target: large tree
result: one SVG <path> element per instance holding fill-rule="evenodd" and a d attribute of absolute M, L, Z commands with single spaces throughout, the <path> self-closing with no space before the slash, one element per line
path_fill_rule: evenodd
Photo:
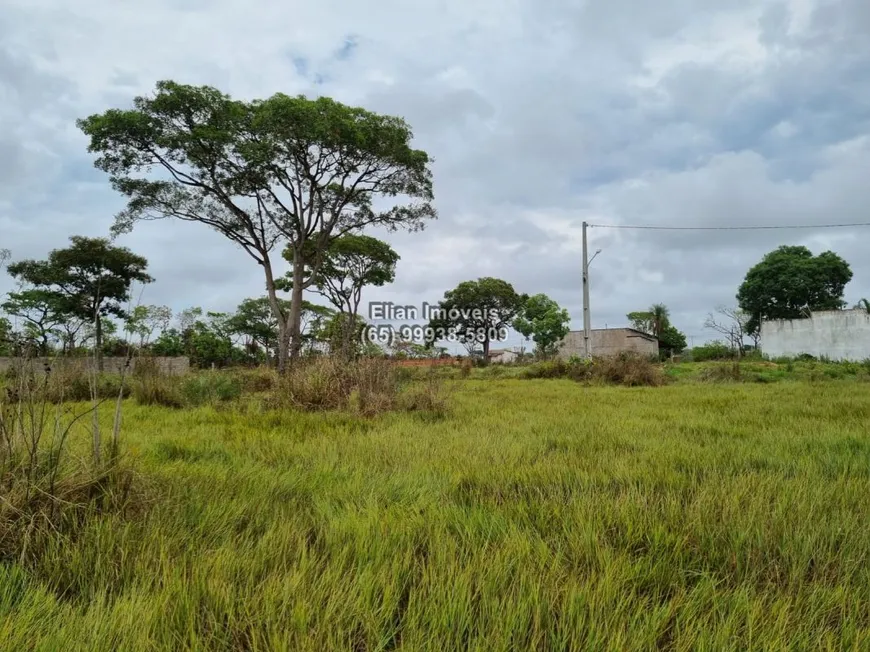
<path fill-rule="evenodd" d="M 835 253 L 827 251 L 815 256 L 805 246 L 782 246 L 768 254 L 757 264 L 749 270 L 737 293 L 739 308 L 750 316 L 746 324 L 747 333 L 752 334 L 760 331 L 761 321 L 765 319 L 796 319 L 809 316 L 812 311 L 835 310 L 842 309 L 845 305 L 843 298 L 845 286 L 852 279 L 852 272 L 848 263 Z"/>
<path fill-rule="evenodd" d="M 325 252 L 334 238 L 370 225 L 416 230 L 435 217 L 429 155 L 411 147 L 412 131 L 404 120 L 344 105 L 324 97 L 313 100 L 281 94 L 250 102 L 235 100 L 215 89 L 161 81 L 152 97 L 135 97 L 133 110 L 113 110 L 79 121 L 80 128 L 90 137 L 90 151 L 99 154 L 95 166 L 109 173 L 113 187 L 129 198 L 128 207 L 117 216 L 116 231 L 129 230 L 135 221 L 170 217 L 206 224 L 244 249 L 264 270 L 266 291 L 279 326 L 279 368 L 300 351 L 302 296 L 307 283 L 306 269 L 316 275 Z M 293 284 L 290 311 L 284 310 L 277 297 L 271 251 L 281 241 L 293 250 Z"/>
<path fill-rule="evenodd" d="M 149 283 L 153 279 L 146 273 L 147 261 L 126 248 L 111 245 L 107 239 L 73 236 L 69 248 L 52 250 L 47 260 L 27 260 L 8 265 L 8 271 L 12 276 L 52 295 L 60 302 L 58 311 L 94 323 L 95 329 L 95 345 L 98 369 L 102 371 L 103 318 L 110 315 L 125 318 L 124 304 L 129 301 L 132 282 Z"/>
<path fill-rule="evenodd" d="M 349 233 L 334 239 L 322 256 L 321 264 L 317 272 L 306 274 L 310 279 L 309 284 L 342 314 L 348 316 L 335 322 L 349 329 L 341 339 L 340 349 L 344 355 L 350 355 L 352 334 L 360 322 L 358 318 L 363 288 L 367 286 L 380 287 L 395 280 L 395 268 L 400 257 L 387 242 L 369 236 Z M 284 255 L 292 264 L 294 253 L 289 247 Z M 285 288 L 292 289 L 293 284 L 292 275 L 285 280 Z"/>
<path fill-rule="evenodd" d="M 514 329 L 527 338 L 531 338 L 536 344 L 536 356 L 543 358 L 548 357 L 555 354 L 558 345 L 570 330 L 570 317 L 567 310 L 563 309 L 552 299 L 543 294 L 538 294 L 530 297 L 525 301 L 513 324 Z"/>
<path fill-rule="evenodd" d="M 518 294 L 509 282 L 489 276 L 472 281 L 461 282 L 455 289 L 446 292 L 430 321 L 430 327 L 435 335 L 434 339 L 454 339 L 470 346 L 481 344 L 484 359 L 488 359 L 490 344 L 493 339 L 499 339 L 523 307 L 528 296 Z M 434 344 L 434 340 L 426 344 Z"/>

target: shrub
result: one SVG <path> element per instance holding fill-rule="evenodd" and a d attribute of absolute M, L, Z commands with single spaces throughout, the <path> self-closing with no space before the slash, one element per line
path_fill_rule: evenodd
<path fill-rule="evenodd" d="M 120 465 L 120 400 L 116 405 L 115 418 L 112 430 L 104 435 L 97 419 L 98 402 L 87 406 L 63 404 L 72 401 L 69 382 L 79 387 L 88 374 L 83 368 L 70 365 L 60 374 L 61 364 L 56 369 L 41 369 L 24 360 L 7 376 L 0 397 L 0 562 L 12 559 L 25 565 L 38 564 L 46 544 L 53 540 L 72 536 L 92 516 L 110 511 L 119 511 L 125 507 L 131 486 L 132 474 Z M 90 444 L 91 456 L 68 455 L 70 438 L 80 434 L 83 429 Z M 118 376 L 114 388 L 116 397 L 120 393 L 122 378 Z"/>
<path fill-rule="evenodd" d="M 275 407 L 289 407 L 306 410 L 341 410 L 348 409 L 364 416 L 370 416 L 396 409 L 409 409 L 420 410 L 427 399 L 433 407 L 436 401 L 419 397 L 399 399 L 403 383 L 398 370 L 389 360 L 381 358 L 363 358 L 348 361 L 335 357 L 321 357 L 299 361 L 283 376 L 279 378 L 273 397 Z M 440 381 L 433 370 L 426 382 L 435 384 Z M 405 384 L 413 387 L 414 381 Z"/>
<path fill-rule="evenodd" d="M 665 376 L 660 366 L 647 357 L 628 352 L 614 356 L 599 358 L 589 361 L 582 358 L 571 357 L 568 361 L 555 360 L 536 363 L 524 369 L 523 378 L 567 378 L 577 381 L 594 381 L 631 386 L 658 386 L 664 384 Z"/>
<path fill-rule="evenodd" d="M 120 374 L 97 373 L 86 367 L 81 359 L 72 360 L 60 359 L 49 365 L 38 364 L 32 361 L 25 361 L 5 371 L 3 384 L 7 387 L 13 388 L 24 382 L 35 382 L 39 385 L 40 399 L 55 404 L 90 401 L 94 398 L 101 399 L 114 399 L 120 394 L 124 397 L 129 396 L 130 390 Z"/>
<path fill-rule="evenodd" d="M 736 358 L 736 351 L 726 344 L 722 342 L 714 341 L 698 347 L 691 348 L 691 357 L 692 361 L 699 362 L 714 360 L 726 360 Z"/>
<path fill-rule="evenodd" d="M 529 379 L 561 378 L 567 377 L 569 364 L 561 360 L 552 360 L 535 363 L 526 368 L 523 372 L 523 377 Z"/>
<path fill-rule="evenodd" d="M 737 382 L 742 380 L 742 373 L 740 364 L 736 362 L 731 363 L 725 363 L 715 364 L 705 368 L 699 373 L 698 379 L 703 382 Z"/>
<path fill-rule="evenodd" d="M 277 381 L 277 373 L 275 369 L 269 367 L 262 366 L 250 369 L 243 369 L 234 371 L 233 375 L 238 381 L 243 392 L 248 393 L 257 393 L 269 391 L 273 389 Z"/>
<path fill-rule="evenodd" d="M 219 372 L 204 372 L 185 379 L 180 383 L 179 391 L 185 402 L 190 405 L 197 406 L 206 404 L 231 401 L 238 398 L 242 392 L 242 385 L 238 378 Z"/>
<path fill-rule="evenodd" d="M 664 384 L 665 376 L 660 366 L 652 362 L 649 358 L 630 353 L 624 353 L 616 356 L 602 358 L 594 361 L 591 370 L 593 377 L 611 384 L 619 384 L 629 386 L 659 386 Z"/>
<path fill-rule="evenodd" d="M 444 391 L 444 387 L 433 374 L 428 380 L 415 382 L 406 387 L 404 391 L 399 395 L 399 406 L 402 410 L 421 414 L 429 417 L 440 418 L 446 415 L 448 410 L 448 401 Z"/>

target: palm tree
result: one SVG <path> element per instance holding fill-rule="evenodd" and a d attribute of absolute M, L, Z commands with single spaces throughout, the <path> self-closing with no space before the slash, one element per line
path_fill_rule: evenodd
<path fill-rule="evenodd" d="M 854 307 L 856 309 L 861 309 L 865 310 L 870 315 L 870 301 L 866 298 L 861 298 L 858 302 Z"/>
<path fill-rule="evenodd" d="M 663 304 L 659 303 L 657 304 L 653 304 L 648 311 L 650 316 L 650 323 L 652 334 L 660 339 L 663 333 L 670 325 L 669 318 L 669 309 Z"/>

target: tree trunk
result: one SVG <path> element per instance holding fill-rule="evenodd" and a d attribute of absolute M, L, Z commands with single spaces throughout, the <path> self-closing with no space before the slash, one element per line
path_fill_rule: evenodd
<path fill-rule="evenodd" d="M 279 373 L 284 373 L 287 367 L 288 353 L 288 346 L 287 317 L 282 312 L 278 303 L 277 294 L 271 263 L 268 257 L 264 257 L 263 266 L 266 279 L 266 286 L 267 294 L 272 312 L 277 324 L 278 331 L 277 336 L 278 338 L 276 352 L 276 365 Z"/>
<path fill-rule="evenodd" d="M 297 360 L 301 351 L 301 343 L 300 330 L 302 309 L 303 293 L 304 267 L 304 261 L 301 256 L 294 256 L 293 267 L 293 283 L 291 295 L 291 300 L 290 313 L 287 324 L 288 328 L 289 349 L 289 356 L 291 360 Z"/>
<path fill-rule="evenodd" d="M 103 372 L 104 368 L 102 347 L 103 341 L 101 316 L 99 312 L 95 312 L 95 355 L 98 372 Z"/>

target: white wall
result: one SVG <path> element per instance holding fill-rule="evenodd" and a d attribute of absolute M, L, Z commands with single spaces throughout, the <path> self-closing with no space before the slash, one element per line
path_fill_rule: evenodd
<path fill-rule="evenodd" d="M 772 321 L 763 321 L 761 331 L 761 349 L 764 354 L 772 358 L 781 357 L 794 357 L 801 354 L 810 354 L 816 357 L 825 356 L 834 360 L 844 360 L 861 361 L 870 358 L 870 314 L 863 310 L 846 310 L 817 312 L 807 319 Z"/>

